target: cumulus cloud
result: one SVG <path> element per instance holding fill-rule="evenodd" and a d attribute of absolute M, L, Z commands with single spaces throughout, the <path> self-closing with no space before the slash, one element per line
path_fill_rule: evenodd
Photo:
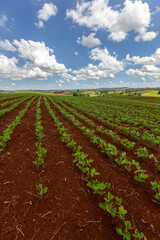
<path fill-rule="evenodd" d="M 84 34 L 81 39 L 80 36 L 77 40 L 77 43 L 82 45 L 83 46 L 90 48 L 94 48 L 93 47 L 101 45 L 101 41 L 97 38 L 95 37 L 96 33 L 92 33 L 88 36 L 84 36 Z"/>
<path fill-rule="evenodd" d="M 33 79 L 32 78 L 41 80 L 43 79 L 47 79 L 47 78 L 49 75 L 47 72 L 44 71 L 37 67 L 29 66 L 25 65 L 22 67 L 17 67 L 18 59 L 14 58 L 8 58 L 4 55 L 0 54 L 0 77 L 3 78 L 9 78 L 13 80 L 31 79 Z"/>
<path fill-rule="evenodd" d="M 56 6 L 57 5 L 55 5 L 52 3 L 45 3 L 42 8 L 42 10 L 41 8 L 38 12 L 38 16 L 39 22 L 37 23 L 35 23 L 37 27 L 42 28 L 44 27 L 44 23 L 42 22 L 47 21 L 48 21 L 51 17 L 56 15 L 58 10 Z"/>
<path fill-rule="evenodd" d="M 19 57 L 25 60 L 25 62 L 24 66 L 20 67 L 18 67 L 18 59 L 13 57 L 14 58 L 9 58 L 4 55 L 0 54 L 0 77 L 3 78 L 10 78 L 14 80 L 20 80 L 29 78 L 33 78 L 41 80 L 48 79 L 46 78 L 51 77 L 55 74 L 59 75 L 67 73 L 70 70 L 67 70 L 64 64 L 58 63 L 52 49 L 46 47 L 44 42 L 27 41 L 23 39 L 20 41 L 15 40 L 14 39 L 13 44 L 18 53 Z"/>
<path fill-rule="evenodd" d="M 1 14 L 3 15 L 0 15 L 0 27 L 6 27 L 6 24 L 8 20 L 7 16 L 5 14 Z"/>
<path fill-rule="evenodd" d="M 109 0 L 97 0 L 87 1 L 83 0 L 83 1 L 77 3 L 75 10 L 71 9 L 71 10 L 67 9 L 66 14 L 67 18 L 72 18 L 73 21 L 81 26 L 87 26 L 87 27 L 95 30 L 104 29 L 109 32 L 109 39 L 119 42 L 125 39 L 130 31 L 134 31 L 139 34 L 145 36 L 143 37 L 147 42 L 147 38 L 151 39 L 151 35 L 150 38 L 146 35 L 147 31 L 150 26 L 151 20 L 151 14 L 148 3 L 144 3 L 140 0 L 133 1 L 131 0 L 125 0 L 123 8 L 117 10 L 110 6 L 109 5 Z M 153 39 L 153 32 L 152 37 Z"/>
<path fill-rule="evenodd" d="M 78 56 L 78 52 L 76 51 L 73 53 L 77 56 Z"/>
<path fill-rule="evenodd" d="M 26 59 L 30 60 L 33 66 L 39 67 L 47 72 L 56 73 L 67 70 L 66 69 L 64 65 L 65 64 L 59 64 L 56 60 L 56 58 L 54 54 L 53 55 L 53 50 L 47 47 L 46 47 L 44 42 L 40 42 L 30 41 L 32 40 L 27 41 L 23 39 L 21 39 L 21 41 L 14 40 L 13 43 L 16 47 L 20 57 Z"/>
<path fill-rule="evenodd" d="M 139 35 L 135 37 L 135 41 L 141 41 L 139 40 L 147 41 L 151 41 L 155 38 L 157 37 L 158 33 L 151 31 L 152 32 L 147 32 L 143 34 Z"/>
<path fill-rule="evenodd" d="M 0 40 L 0 48 L 5 50 L 8 51 L 16 51 L 16 49 L 9 40 L 5 39 L 7 40 L 2 41 L 4 40 Z"/>
<path fill-rule="evenodd" d="M 158 48 L 153 55 L 149 56 L 142 57 L 136 56 L 130 57 L 130 55 L 128 55 L 127 54 L 126 59 L 128 62 L 132 62 L 136 65 L 141 65 L 143 66 L 139 69 L 130 69 L 126 71 L 127 76 L 128 75 L 131 75 L 136 77 L 140 77 L 143 82 L 146 78 L 147 77 L 151 79 L 156 78 L 156 79 L 160 77 L 160 67 L 157 66 L 160 66 L 160 48 Z"/>
<path fill-rule="evenodd" d="M 11 83 L 11 85 L 15 87 L 17 85 L 15 83 Z"/>
<path fill-rule="evenodd" d="M 93 61 L 98 61 L 99 63 L 98 65 L 94 65 L 90 63 L 87 67 L 82 68 L 78 70 L 75 70 L 71 73 L 75 74 L 76 78 L 76 80 L 82 80 L 97 79 L 95 80 L 104 79 L 110 79 L 115 77 L 115 74 L 123 70 L 124 66 L 124 64 L 122 61 L 118 61 L 116 58 L 116 57 L 111 56 L 106 48 L 102 49 L 98 48 L 96 48 L 92 50 L 91 49 L 90 58 Z"/>
<path fill-rule="evenodd" d="M 153 55 L 149 56 L 142 57 L 136 56 L 130 57 L 129 53 L 126 57 L 126 60 L 130 62 L 132 62 L 136 64 L 147 65 L 160 65 L 160 48 L 158 48 Z"/>

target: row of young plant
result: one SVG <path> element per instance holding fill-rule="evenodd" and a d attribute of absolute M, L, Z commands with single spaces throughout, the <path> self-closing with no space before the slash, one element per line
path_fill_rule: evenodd
<path fill-rule="evenodd" d="M 8 100 L 3 103 L 1 103 L 1 107 L 3 108 L 4 107 L 12 104 L 21 100 L 25 98 L 27 96 L 22 96 L 24 97 L 14 99 L 12 100 Z"/>
<path fill-rule="evenodd" d="M 3 134 L 4 135 L 0 136 L 0 152 L 2 152 L 6 146 L 8 141 L 11 140 L 11 136 L 13 132 L 16 127 L 16 126 L 20 124 L 21 120 L 22 119 L 29 108 L 34 100 L 35 100 L 36 96 L 32 98 L 26 105 L 24 109 L 20 111 L 18 115 L 16 117 L 14 121 L 7 126 L 7 130 L 6 128 L 3 132 Z"/>
<path fill-rule="evenodd" d="M 32 97 L 33 97 L 33 95 L 29 95 L 31 96 L 28 96 L 20 100 L 12 105 L 8 108 L 0 110 L 0 117 L 1 117 L 7 113 L 11 112 L 13 109 L 17 108 L 20 104 L 29 99 Z"/>
<path fill-rule="evenodd" d="M 148 104 L 147 102 L 146 108 L 144 105 L 140 106 L 136 106 L 139 104 L 134 104 L 135 100 L 130 101 L 128 105 L 126 105 L 126 101 L 121 101 L 124 99 L 118 99 L 118 103 L 117 101 L 115 102 L 114 100 L 116 99 L 112 98 L 103 98 L 103 101 L 98 102 L 97 98 L 83 98 L 81 101 L 80 98 L 69 97 L 66 99 L 70 99 L 72 101 L 76 102 L 78 101 L 85 104 L 90 104 L 88 105 L 93 106 L 100 109 L 100 108 L 104 111 L 110 111 L 112 115 L 113 114 L 115 113 L 118 117 L 120 113 L 124 119 L 127 118 L 133 119 L 136 117 L 138 122 L 138 118 L 140 120 L 140 124 L 143 124 L 143 120 L 144 122 L 147 121 L 149 126 L 152 123 L 156 125 L 159 121 L 159 115 L 158 113 L 160 109 L 160 104 L 158 108 L 153 107 L 153 103 L 151 107 L 147 106 Z"/>
<path fill-rule="evenodd" d="M 96 129 L 96 131 L 111 137 L 112 139 L 115 143 L 119 143 L 128 150 L 133 150 L 136 144 L 135 142 L 131 142 L 127 139 L 121 139 L 117 134 L 110 130 L 106 129 L 105 129 L 101 126 L 96 126 L 92 120 L 83 115 L 79 113 L 73 108 L 69 107 L 62 102 L 57 99 L 55 100 L 66 109 L 72 113 L 76 116 L 81 119 L 89 125 L 89 126 L 97 128 Z M 142 148 L 137 148 L 137 149 L 134 153 L 132 152 L 135 156 L 141 157 L 147 159 L 145 158 L 153 159 L 155 163 L 154 163 L 157 169 L 160 170 L 160 163 L 156 157 L 155 158 L 154 154 L 149 154 L 149 150 L 144 147 L 140 147 Z"/>
<path fill-rule="evenodd" d="M 95 168 L 92 168 L 91 165 L 93 163 L 93 159 L 88 159 L 86 154 L 80 150 L 83 149 L 79 146 L 77 146 L 77 144 L 71 137 L 67 132 L 67 130 L 63 125 L 58 119 L 55 114 L 55 113 L 51 108 L 45 97 L 45 103 L 48 111 L 52 117 L 59 132 L 62 140 L 66 145 L 66 146 L 72 150 L 74 158 L 73 162 L 77 164 L 75 165 L 84 173 L 87 178 L 87 182 L 88 180 L 87 186 L 91 188 L 92 189 L 94 194 L 106 195 L 104 197 L 104 203 L 100 203 L 99 206 L 103 209 L 110 213 L 113 218 L 117 217 L 124 222 L 124 229 L 116 228 L 118 234 L 124 237 L 122 238 L 125 239 L 129 240 L 132 236 L 136 239 L 142 239 L 146 240 L 147 238 L 143 235 L 145 234 L 141 233 L 136 229 L 132 235 L 129 230 L 132 230 L 132 226 L 130 221 L 126 221 L 125 218 L 126 213 L 127 215 L 127 210 L 125 210 L 123 205 L 122 204 L 122 199 L 112 195 L 110 191 L 107 191 L 111 184 L 110 183 L 106 183 L 100 182 L 99 181 L 96 177 L 100 173 L 96 172 Z"/>
<path fill-rule="evenodd" d="M 111 184 L 109 183 L 104 183 L 99 181 L 96 176 L 100 174 L 92 167 L 93 159 L 88 159 L 87 154 L 86 154 L 81 150 L 81 146 L 77 146 L 77 144 L 71 137 L 68 133 L 62 122 L 59 121 L 58 117 L 56 117 L 55 113 L 51 108 L 50 104 L 47 102 L 46 98 L 44 98 L 47 109 L 54 121 L 55 125 L 57 128 L 59 132 L 61 140 L 65 143 L 66 146 L 72 150 L 72 154 L 74 157 L 73 163 L 77 164 L 76 165 L 82 172 L 85 176 L 87 180 L 87 186 L 92 189 L 94 194 L 98 194 L 102 196 L 103 196 L 104 202 L 99 203 L 99 207 L 108 212 L 113 218 L 117 218 L 121 221 L 123 222 L 123 229 L 118 227 L 117 225 L 116 229 L 117 233 L 121 236 L 123 236 L 123 239 L 129 240 L 134 237 L 134 239 L 141 239 L 145 240 L 147 239 L 142 232 L 141 234 L 136 228 L 133 233 L 133 228 L 131 222 L 131 221 L 126 220 L 126 217 L 127 211 L 122 204 L 122 199 L 115 196 L 111 194 L 111 192 L 107 189 L 109 189 Z"/>
<path fill-rule="evenodd" d="M 115 123 L 104 113 L 103 114 L 103 109 L 99 108 L 97 108 L 93 105 L 92 107 L 88 104 L 86 102 L 84 103 L 81 101 L 74 101 L 74 104 L 78 109 L 83 111 L 84 112 L 85 112 L 100 122 L 101 122 L 114 129 L 120 130 L 122 131 L 126 134 L 133 137 L 135 139 L 142 140 L 142 141 L 151 143 L 154 146 L 159 146 L 160 144 L 160 136 L 155 137 L 154 134 L 147 133 L 149 132 L 144 130 L 143 135 L 134 128 L 129 126 L 122 126 Z M 67 99 L 67 103 L 68 102 L 71 104 L 73 104 L 72 102 Z M 110 107 L 111 109 L 111 106 Z"/>
<path fill-rule="evenodd" d="M 120 155 L 117 149 L 114 144 L 107 143 L 99 137 L 95 135 L 95 131 L 94 130 L 90 130 L 84 126 L 71 114 L 68 112 L 66 112 L 64 108 L 57 104 L 55 102 L 51 97 L 47 97 L 61 113 L 68 119 L 77 127 L 81 130 L 84 135 L 94 144 L 95 144 L 100 151 L 108 156 L 111 160 L 116 162 L 119 166 L 121 166 L 125 169 L 130 172 L 133 171 L 134 179 L 137 181 L 141 182 L 145 182 L 148 177 L 148 175 L 145 170 L 141 167 L 140 163 L 134 160 L 129 160 L 127 157 L 125 152 L 122 152 Z M 150 182 L 152 189 L 154 193 L 154 198 L 159 201 L 160 199 L 160 193 L 159 188 L 155 189 L 152 184 L 154 182 Z M 158 181 L 157 184 L 159 185 Z"/>
<path fill-rule="evenodd" d="M 81 101 L 81 103 L 88 104 L 94 108 L 98 108 L 99 109 L 110 116 L 112 115 L 112 117 L 116 117 L 116 119 L 117 123 L 124 124 L 125 122 L 135 126 L 140 125 L 140 129 L 144 127 L 152 131 L 153 131 L 154 134 L 158 134 L 157 132 L 157 128 L 159 132 L 159 120 L 158 113 L 157 110 L 155 114 L 153 114 L 151 109 L 148 114 L 148 108 L 147 110 L 141 109 L 139 110 L 132 108 L 132 104 L 131 102 L 129 107 L 126 107 L 124 103 L 120 105 L 116 105 L 112 104 L 112 101 L 108 103 L 108 102 L 102 103 L 104 102 L 97 103 L 94 97 L 94 101 L 89 101 L 85 99 Z M 77 103 L 78 99 L 77 99 L 73 101 L 75 102 L 76 101 Z M 70 98 L 71 100 L 74 98 Z M 153 118 L 156 117 L 156 119 Z M 146 111 L 146 115 L 145 113 Z"/>
<path fill-rule="evenodd" d="M 37 157 L 36 158 L 32 163 L 36 166 L 38 170 L 44 170 L 46 167 L 45 158 L 47 150 L 43 147 L 43 139 L 45 136 L 43 132 L 43 129 L 41 117 L 41 110 L 40 105 L 41 107 L 41 102 L 42 96 L 40 96 L 37 103 L 36 114 L 35 132 L 37 138 L 37 142 L 35 144 L 37 150 L 36 153 Z M 36 185 L 36 187 L 38 194 L 42 200 L 43 195 L 47 193 L 48 189 L 48 187 L 44 187 L 42 183 Z"/>
<path fill-rule="evenodd" d="M 0 101 L 7 100 L 13 98 L 23 97 L 24 95 L 24 93 L 15 93 L 11 94 L 10 92 L 10 94 L 6 94 L 5 92 L 5 94 L 1 93 L 0 96 Z"/>
<path fill-rule="evenodd" d="M 157 118 L 157 114 L 160 109 L 160 105 L 159 103 L 147 102 L 143 101 L 144 99 L 142 101 L 138 101 L 131 99 L 127 100 L 126 98 L 118 98 L 118 99 L 111 97 L 113 98 L 96 98 L 92 99 L 92 98 L 88 101 L 101 104 L 107 105 L 105 104 L 109 104 L 112 106 L 116 106 L 114 107 L 120 109 L 124 112 L 131 114 L 138 115 L 147 118 L 148 114 L 150 116 L 155 115 L 155 118 Z"/>

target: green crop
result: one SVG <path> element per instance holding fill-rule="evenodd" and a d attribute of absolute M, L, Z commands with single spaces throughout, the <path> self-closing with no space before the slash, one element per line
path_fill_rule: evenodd
<path fill-rule="evenodd" d="M 42 200 L 43 197 L 45 193 L 46 194 L 48 190 L 48 187 L 45 187 L 44 189 L 43 184 L 38 184 L 40 185 L 36 185 L 36 187 L 38 194 Z"/>
<path fill-rule="evenodd" d="M 154 181 L 155 182 L 151 182 L 152 188 L 152 189 L 156 191 L 155 197 L 159 202 L 160 200 L 160 184 L 158 182 Z"/>

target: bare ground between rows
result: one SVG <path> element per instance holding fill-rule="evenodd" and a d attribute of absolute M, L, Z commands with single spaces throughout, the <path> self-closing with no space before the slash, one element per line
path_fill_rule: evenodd
<path fill-rule="evenodd" d="M 125 172 L 120 168 L 115 165 L 108 157 L 95 148 L 93 144 L 89 142 L 89 141 L 82 133 L 78 128 L 74 127 L 73 123 L 69 121 L 56 109 L 51 102 L 51 106 L 60 120 L 68 130 L 68 131 L 72 138 L 76 141 L 78 145 L 82 146 L 83 151 L 89 155 L 94 161 L 93 165 L 100 174 L 99 179 L 104 182 L 111 182 L 112 184 L 111 192 L 117 196 L 122 198 L 124 203 L 124 207 L 128 210 L 127 219 L 133 220 L 131 222 L 148 236 L 148 239 L 158 240 L 160 237 L 159 229 L 160 225 L 159 216 L 159 205 L 155 204 L 152 200 L 152 190 L 147 188 L 145 183 L 139 183 L 135 181 L 130 177 L 130 173 Z"/>
<path fill-rule="evenodd" d="M 128 105 L 132 104 L 134 100 L 138 100 L 141 102 L 137 103 L 134 103 L 134 106 L 144 108 L 144 107 L 147 108 L 156 109 L 154 107 L 150 106 L 142 106 L 144 105 L 142 104 L 147 104 L 149 102 L 154 103 L 152 104 L 156 103 L 160 104 L 160 101 L 154 101 L 156 102 L 152 101 L 147 101 L 150 100 L 151 100 L 149 96 L 148 100 L 146 97 L 145 101 L 146 100 L 146 102 L 144 101 L 140 101 L 143 99 L 126 98 L 126 100 L 133 100 L 129 102 L 131 103 L 125 102 L 121 102 L 124 103 L 127 105 Z M 108 101 L 102 100 L 97 101 L 96 99 L 96 103 L 97 102 L 101 103 L 99 102 L 108 103 L 109 101 L 107 100 Z M 110 101 L 111 102 L 109 103 L 114 103 L 115 105 L 115 102 L 114 101 Z M 114 97 L 118 100 L 119 97 Z M 153 100 L 157 100 L 157 98 L 155 99 L 151 99 Z M 140 105 L 141 103 L 142 105 Z M 117 102 L 116 103 L 117 105 Z M 156 107 L 157 109 L 157 106 Z"/>
<path fill-rule="evenodd" d="M 0 107 L 1 109 L 1 104 L 7 102 L 7 101 L 11 101 L 17 99 L 17 100 L 21 98 L 22 97 L 13 97 L 13 98 L 2 100 L 0 100 Z"/>
<path fill-rule="evenodd" d="M 78 107 L 76 108 L 67 102 L 65 101 L 61 101 L 64 103 L 69 107 L 71 107 L 78 111 L 77 112 L 82 114 L 93 121 L 95 125 L 100 126 L 101 126 L 108 129 L 109 130 L 113 130 L 115 134 L 117 134 L 121 139 L 125 139 L 126 138 L 130 141 L 134 141 L 136 144 L 137 148 L 144 147 L 146 147 L 149 151 L 157 156 L 159 156 L 159 149 L 160 151 L 159 147 L 155 147 L 149 143 L 147 141 L 147 143 L 142 140 L 135 138 L 132 136 L 128 134 L 123 132 L 123 131 L 115 129 L 105 123 L 103 123 L 96 119 L 91 116 L 83 111 L 79 110 Z"/>
<path fill-rule="evenodd" d="M 135 153 L 140 146 L 137 146 L 130 150 L 126 148 L 118 142 L 113 141 L 113 139 L 108 135 L 101 133 L 97 131 L 96 130 L 97 125 L 94 126 L 96 127 L 92 127 L 83 120 L 78 117 L 72 113 L 70 114 L 73 114 L 76 119 L 80 122 L 87 128 L 95 131 L 96 136 L 98 136 L 106 142 L 112 144 L 116 146 L 119 152 L 120 153 L 121 153 L 125 151 L 127 155 L 127 158 L 132 161 L 133 159 L 139 162 L 144 170 L 147 170 L 147 173 L 153 178 L 152 181 L 155 179 L 155 180 L 159 180 L 159 172 L 157 168 L 156 168 L 154 164 L 154 160 L 147 158 L 138 157 L 137 153 L 136 155 Z M 158 154 L 155 154 L 155 158 L 156 156 L 159 161 L 160 161 L 160 158 Z M 59 102 L 55 101 L 56 102 L 63 107 Z M 68 111 L 70 113 L 67 109 L 64 110 Z"/>
<path fill-rule="evenodd" d="M 3 132 L 7 127 L 8 125 L 14 121 L 16 117 L 19 113 L 20 111 L 24 109 L 26 105 L 30 100 L 31 99 L 29 99 L 25 101 L 19 105 L 17 106 L 19 107 L 17 107 L 4 115 L 0 118 L 0 134 L 1 136 Z"/>
<path fill-rule="evenodd" d="M 49 240 L 53 237 L 56 240 L 60 239 L 67 240 L 84 239 L 88 240 L 93 239 L 102 240 L 109 239 L 116 240 L 120 239 L 116 233 L 109 217 L 99 208 L 97 212 L 97 203 L 92 196 L 87 190 L 85 183 L 74 170 L 72 163 L 73 159 L 71 153 L 66 150 L 55 128 L 52 120 L 46 111 L 43 102 L 42 107 L 42 119 L 46 136 L 44 140 L 44 145 L 48 150 L 46 158 L 47 167 L 44 172 L 39 172 L 31 162 L 36 159 L 35 150 L 35 144 L 36 140 L 34 124 L 36 120 L 36 101 L 34 101 L 22 120 L 21 124 L 17 126 L 12 136 L 12 140 L 7 145 L 6 149 L 0 155 L 0 209 L 0 240 Z M 40 183 L 48 187 L 48 192 L 42 201 L 36 196 L 35 184 Z"/>
<path fill-rule="evenodd" d="M 41 108 L 42 110 L 42 121 L 44 128 L 44 133 L 46 136 L 44 140 L 45 146 L 47 150 L 46 160 L 47 162 L 46 178 L 47 178 L 49 189 L 52 189 L 51 193 L 49 193 L 51 199 L 57 200 L 56 206 L 53 206 L 54 218 L 58 220 L 54 225 L 55 229 L 52 226 L 52 231 L 53 231 L 64 223 L 67 214 L 68 216 L 67 223 L 63 230 L 59 234 L 59 239 L 67 239 L 65 240 L 74 239 L 80 239 L 78 240 L 87 239 L 119 239 L 115 231 L 115 227 L 113 228 L 111 217 L 108 217 L 106 213 L 105 214 L 103 210 L 99 209 L 98 203 L 96 199 L 88 189 L 86 185 L 86 181 L 82 177 L 81 173 L 73 163 L 73 157 L 71 152 L 62 142 L 59 134 L 55 126 L 53 120 L 47 111 L 43 100 Z"/>

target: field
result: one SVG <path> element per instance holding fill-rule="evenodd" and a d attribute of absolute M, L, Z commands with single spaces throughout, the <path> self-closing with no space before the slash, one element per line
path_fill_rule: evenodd
<path fill-rule="evenodd" d="M 61 96 L 49 94 L 21 93 L 9 94 L 0 94 L 0 207 L 0 240 L 107 240 L 128 240 L 132 239 L 153 240 L 160 240 L 160 158 L 159 154 L 160 148 L 160 98 L 148 97 L 83 97 Z"/>

